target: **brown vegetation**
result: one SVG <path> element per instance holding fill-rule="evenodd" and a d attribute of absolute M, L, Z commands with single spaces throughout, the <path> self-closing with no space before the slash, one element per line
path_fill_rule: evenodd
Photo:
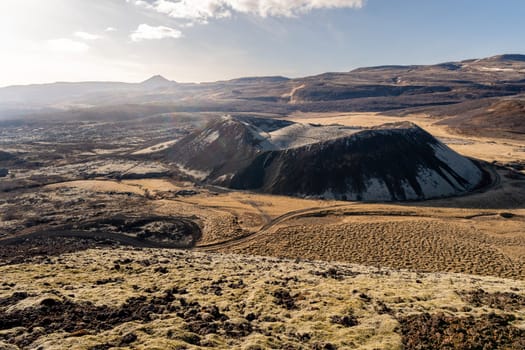
<path fill-rule="evenodd" d="M 357 218 L 353 217 L 340 224 L 326 224 L 316 225 L 309 222 L 292 224 L 226 250 L 247 254 L 268 255 L 295 258 L 320 259 L 330 261 L 341 261 L 369 265 L 437 272 L 441 271 L 462 272 L 475 274 L 525 278 L 525 271 L 523 265 L 501 252 L 497 247 L 505 245 L 505 239 L 486 236 L 481 232 L 441 220 L 404 218 L 398 219 L 365 216 Z M 524 248 L 525 242 L 521 238 L 519 246 Z"/>
<path fill-rule="evenodd" d="M 484 315 L 478 318 L 470 317 L 460 317 L 448 316 L 442 313 L 431 315 L 425 312 L 424 314 L 408 316 L 399 320 L 402 328 L 404 349 L 409 350 L 423 350 L 444 349 L 448 348 L 461 350 L 474 349 L 497 349 L 518 350 L 525 348 L 525 330 L 515 328 L 510 323 L 516 319 L 511 315 L 498 315 L 492 314 Z"/>
<path fill-rule="evenodd" d="M 236 255 L 211 254 L 166 250 L 110 248 L 44 257 L 40 260 L 0 267 L 0 348 L 11 349 L 23 348 L 84 349 L 135 348 L 162 349 L 236 348 L 243 349 L 289 348 L 338 349 L 351 348 L 371 349 L 436 348 L 450 343 L 468 350 L 486 342 L 493 348 L 502 346 L 517 350 L 522 345 L 525 310 L 523 303 L 525 282 L 457 274 L 400 272 L 386 268 L 376 269 L 356 265 L 260 258 Z"/>

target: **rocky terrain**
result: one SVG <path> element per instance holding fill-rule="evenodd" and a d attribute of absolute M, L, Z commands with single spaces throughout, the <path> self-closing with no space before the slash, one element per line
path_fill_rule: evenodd
<path fill-rule="evenodd" d="M 354 265 L 231 255 L 219 255 L 167 250 L 117 249 L 98 249 L 78 253 L 41 257 L 38 263 L 31 259 L 0 267 L 0 346 L 4 349 L 125 349 L 191 349 L 214 348 L 265 349 L 269 348 L 292 349 L 426 349 L 457 348 L 522 349 L 525 344 L 525 283 L 519 281 L 455 274 L 428 274 L 372 268 Z"/>
<path fill-rule="evenodd" d="M 523 101 L 525 64 L 525 55 L 500 55 L 482 59 L 476 59 L 425 66 L 388 66 L 361 68 L 348 72 L 320 74 L 316 76 L 292 79 L 281 77 L 258 77 L 197 84 L 179 83 L 157 76 L 137 84 L 102 82 L 76 83 L 61 83 L 25 86 L 15 86 L 0 89 L 0 119 L 24 118 L 82 120 L 129 120 L 171 112 L 175 110 L 179 112 L 264 113 L 275 116 L 284 116 L 294 112 L 363 111 L 380 111 L 394 114 L 421 111 L 428 113 L 459 117 L 462 123 L 453 122 L 453 127 L 466 131 L 477 132 L 482 129 L 485 135 L 502 137 L 519 118 L 514 106 L 496 107 L 497 112 L 491 112 L 493 104 Z M 479 109 L 477 114 L 492 113 L 488 119 L 469 116 L 472 109 Z M 455 114 L 446 113 L 455 109 Z"/>
<path fill-rule="evenodd" d="M 102 83 L 62 83 L 0 89 L 0 349 L 329 349 L 523 349 L 525 336 L 525 140 L 523 136 L 523 55 L 502 56 L 429 66 L 387 66 L 295 79 L 279 77 L 245 78 L 213 83 L 181 84 L 156 76 L 140 84 Z"/>
<path fill-rule="evenodd" d="M 468 109 L 459 115 L 448 117 L 439 123 L 446 125 L 459 133 L 489 137 L 494 136 L 515 139 L 523 139 L 525 132 L 525 128 L 523 120 L 525 113 L 525 95 L 519 95 L 511 98 L 490 100 L 487 106 L 482 106 Z M 460 109 L 460 106 L 455 107 Z"/>

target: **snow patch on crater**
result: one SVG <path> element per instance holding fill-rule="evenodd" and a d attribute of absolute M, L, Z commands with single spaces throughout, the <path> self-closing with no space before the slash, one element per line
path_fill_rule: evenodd
<path fill-rule="evenodd" d="M 206 179 L 210 174 L 210 172 L 202 171 L 193 169 L 189 169 L 185 167 L 181 164 L 174 164 L 177 168 L 179 171 L 196 179 L 202 181 Z"/>

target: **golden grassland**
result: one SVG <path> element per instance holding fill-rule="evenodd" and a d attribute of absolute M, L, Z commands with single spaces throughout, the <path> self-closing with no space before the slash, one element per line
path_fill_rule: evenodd
<path fill-rule="evenodd" d="M 310 259 L 321 259 L 331 261 L 346 261 L 378 266 L 387 266 L 397 268 L 407 268 L 422 271 L 449 271 L 517 278 L 525 277 L 523 252 L 513 260 L 511 252 L 507 253 L 500 248 L 515 247 L 523 249 L 525 242 L 523 236 L 512 239 L 491 237 L 462 225 L 448 224 L 442 221 L 430 219 L 393 219 L 386 217 L 367 217 L 353 218 L 337 224 L 315 224 L 311 222 L 297 222 L 244 244 L 241 244 L 226 250 L 249 254 L 270 255 L 292 258 L 301 256 Z"/>
<path fill-rule="evenodd" d="M 105 194 L 116 192 L 129 192 L 143 196 L 147 200 L 143 210 L 161 215 L 194 217 L 202 229 L 202 236 L 196 248 L 208 251 L 232 252 L 336 261 L 428 271 L 447 271 L 518 278 L 525 278 L 525 180 L 507 177 L 509 171 L 501 169 L 496 172 L 500 180 L 490 189 L 460 197 L 405 203 L 368 203 L 316 200 L 266 195 L 240 191 L 225 191 L 166 180 L 78 181 L 52 185 L 51 189 L 73 187 Z M 423 115 L 413 115 L 406 117 L 383 116 L 376 113 L 338 113 L 302 114 L 298 113 L 291 116 L 294 121 L 368 127 L 388 122 L 410 120 L 447 142 L 450 147 L 463 154 L 488 161 L 496 160 L 502 162 L 525 159 L 525 141 L 479 138 L 454 134 L 451 130 L 435 124 L 436 120 Z M 168 192 L 182 189 L 196 190 L 199 194 L 191 196 L 165 196 Z"/>
<path fill-rule="evenodd" d="M 346 262 L 436 272 L 445 271 L 518 278 L 525 278 L 525 185 L 523 180 L 506 179 L 501 172 L 502 182 L 489 191 L 456 198 L 398 204 L 344 202 L 313 200 L 233 191 L 221 193 L 183 183 L 173 183 L 166 180 L 146 181 L 88 181 L 65 183 L 53 186 L 70 186 L 110 193 L 119 190 L 142 191 L 147 204 L 141 210 L 160 215 L 194 217 L 202 228 L 202 237 L 196 248 L 207 251 L 228 252 Z M 193 189 L 199 191 L 196 196 L 165 198 L 162 194 L 168 190 Z"/>
<path fill-rule="evenodd" d="M 202 236 L 193 251 L 127 248 L 96 249 L 61 255 L 28 258 L 25 262 L 0 267 L 0 349 L 196 349 L 200 348 L 237 349 L 419 349 L 484 347 L 522 349 L 525 336 L 525 180 L 508 177 L 508 170 L 498 169 L 498 180 L 492 188 L 462 197 L 403 203 L 361 203 L 294 198 L 220 189 L 164 179 L 114 181 L 105 179 L 66 182 L 47 186 L 40 193 L 52 212 L 60 213 L 61 207 L 51 208 L 54 203 L 72 203 L 70 208 L 89 220 L 125 208 L 127 216 L 155 215 L 188 218 L 200 224 Z M 369 126 L 400 120 L 411 120 L 445 141 L 458 152 L 482 160 L 505 162 L 525 159 L 525 142 L 458 136 L 421 115 L 400 118 L 369 114 L 294 114 L 292 119 L 304 122 Z M 104 210 L 90 209 L 89 203 L 112 202 Z M 16 225 L 16 214 L 9 220 L 0 221 L 0 227 Z M 182 190 L 196 191 L 192 195 L 176 194 Z"/>

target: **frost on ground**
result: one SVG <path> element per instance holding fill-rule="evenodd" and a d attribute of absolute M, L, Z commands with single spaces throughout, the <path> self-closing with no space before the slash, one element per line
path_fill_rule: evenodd
<path fill-rule="evenodd" d="M 154 153 L 159 152 L 163 150 L 176 143 L 176 140 L 171 140 L 173 141 L 168 141 L 160 143 L 154 145 L 131 153 L 133 155 L 141 155 Z"/>

